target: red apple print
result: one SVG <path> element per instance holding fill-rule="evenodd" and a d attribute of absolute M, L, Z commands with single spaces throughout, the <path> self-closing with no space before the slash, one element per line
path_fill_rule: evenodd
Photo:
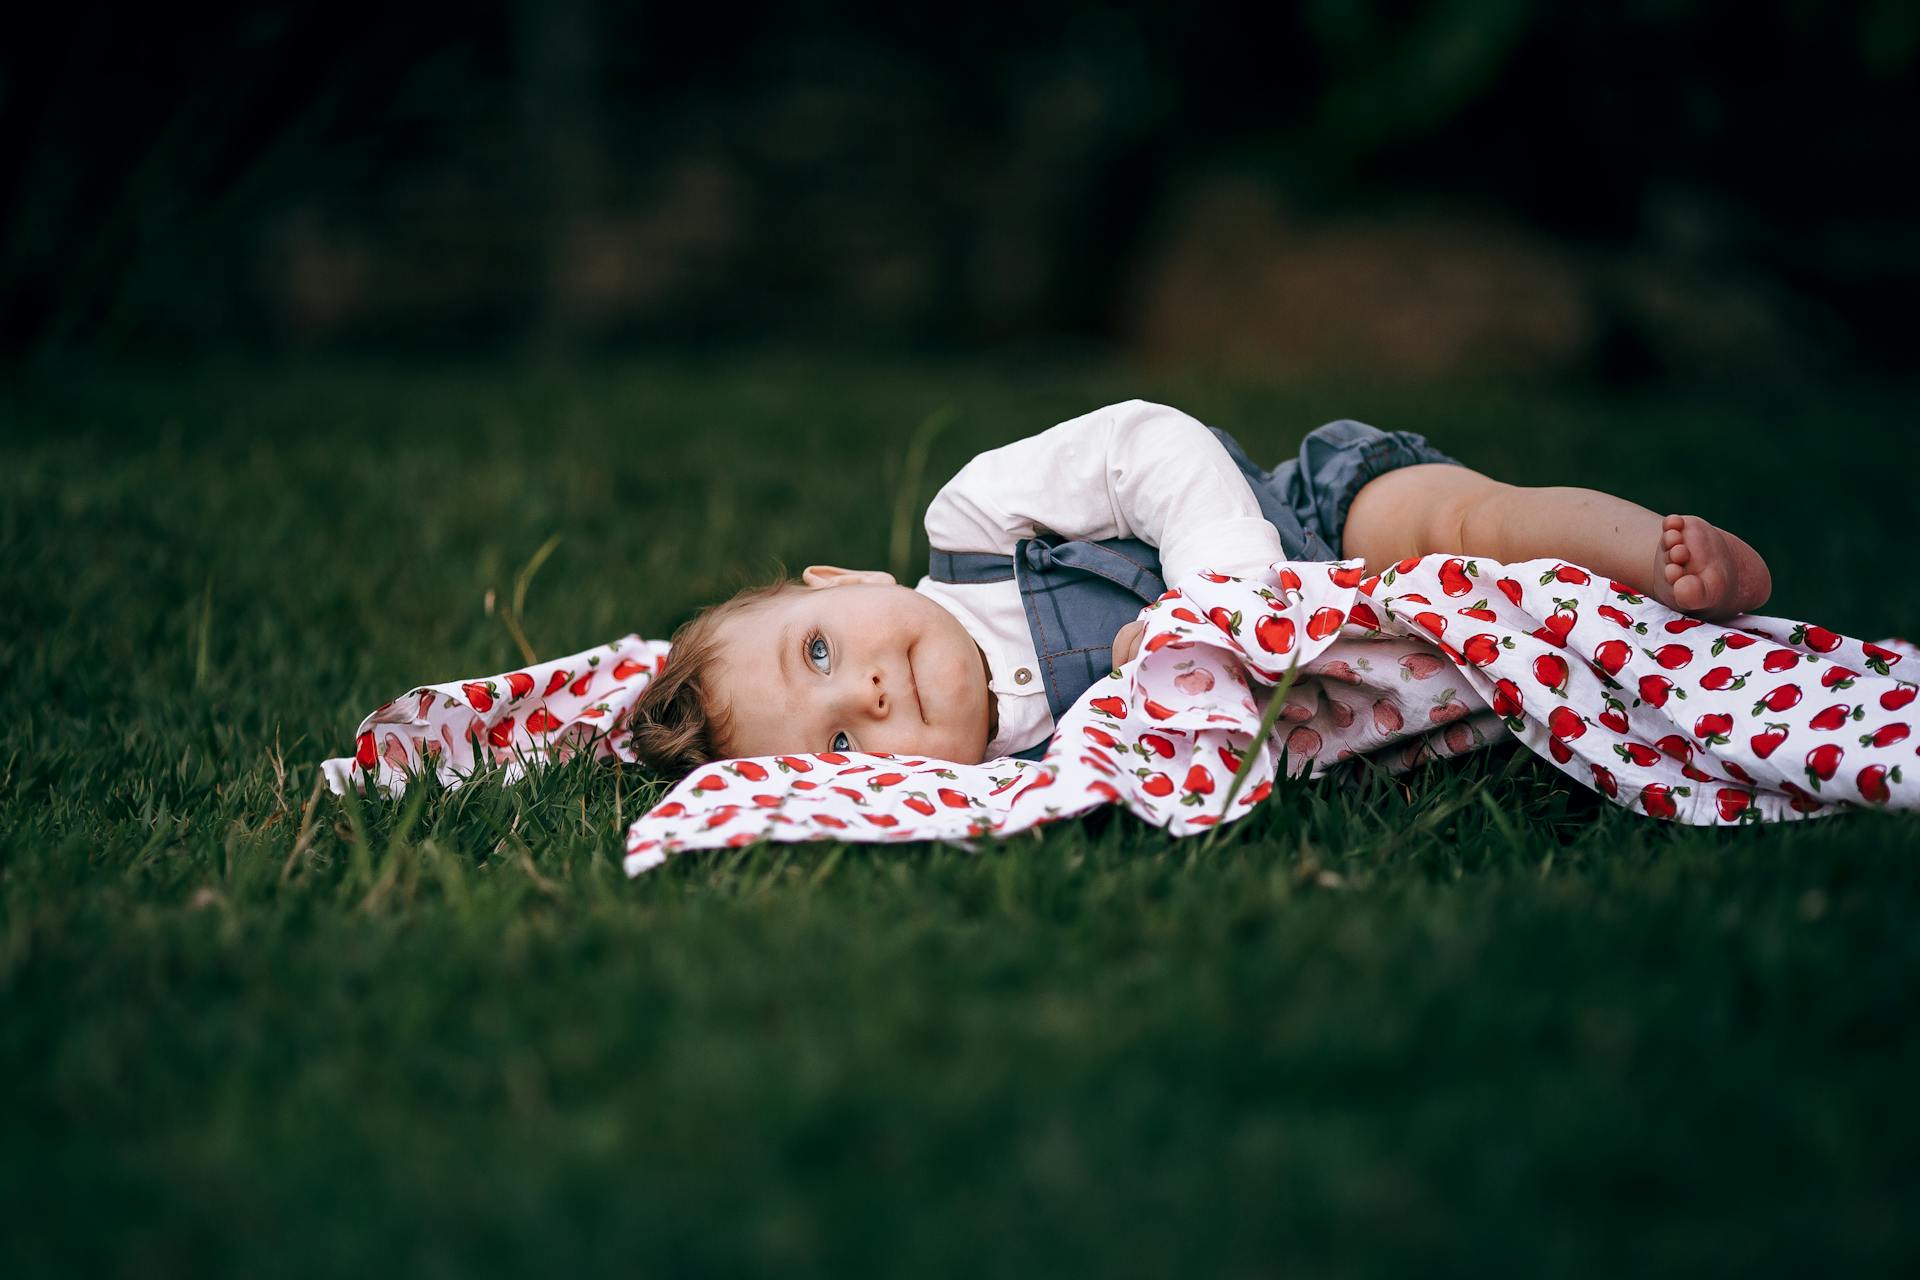
<path fill-rule="evenodd" d="M 777 763 L 783 770 L 802 774 L 810 772 L 813 766 L 811 762 L 796 756 L 781 756 L 777 758 Z"/>
<path fill-rule="evenodd" d="M 1441 658 L 1425 653 L 1411 653 L 1402 657 L 1400 664 L 1402 671 L 1402 679 L 1424 680 L 1429 679 L 1445 670 L 1446 664 Z"/>
<path fill-rule="evenodd" d="M 1812 717 L 1809 723 L 1811 728 L 1823 731 L 1831 731 L 1843 727 L 1850 718 L 1857 719 L 1864 713 L 1844 703 L 1836 703 L 1821 710 Z"/>
<path fill-rule="evenodd" d="M 367 731 L 359 734 L 356 740 L 356 761 L 362 769 L 374 769 L 377 763 L 378 757 L 373 732 Z"/>
<path fill-rule="evenodd" d="M 727 780 L 718 773 L 709 773 L 701 777 L 695 784 L 695 790 L 703 792 L 711 792 L 723 790 L 727 787 Z"/>
<path fill-rule="evenodd" d="M 1757 815 L 1757 810 L 1752 809 L 1752 793 L 1739 788 L 1723 787 L 1716 792 L 1716 801 L 1719 814 L 1722 820 L 1730 822 L 1742 820 L 1750 811 Z"/>
<path fill-rule="evenodd" d="M 940 800 L 945 806 L 952 808 L 966 808 L 971 804 L 971 800 L 966 794 L 951 788 L 940 788 L 937 793 Z"/>
<path fill-rule="evenodd" d="M 1109 776 L 1117 776 L 1117 771 L 1114 767 L 1110 758 L 1101 753 L 1088 753 L 1082 755 L 1079 759 L 1081 763 Z"/>
<path fill-rule="evenodd" d="M 1597 607 L 1596 612 L 1602 617 L 1613 622 L 1619 626 L 1630 630 L 1635 629 L 1638 625 L 1632 617 L 1613 605 L 1604 604 Z"/>
<path fill-rule="evenodd" d="M 1147 653 L 1157 652 L 1163 647 L 1176 641 L 1179 635 L 1175 632 L 1169 631 L 1157 634 L 1150 638 L 1144 647 Z"/>
<path fill-rule="evenodd" d="M 1632 648 L 1625 640 L 1611 639 L 1601 643 L 1594 651 L 1594 659 L 1597 665 L 1610 676 L 1618 674 L 1630 657 Z"/>
<path fill-rule="evenodd" d="M 545 733 L 560 728 L 563 721 L 542 706 L 529 713 L 526 719 L 526 727 L 529 733 Z"/>
<path fill-rule="evenodd" d="M 1172 612 L 1172 616 L 1178 620 L 1194 624 L 1202 623 L 1203 619 L 1191 610 L 1183 607 L 1176 607 Z"/>
<path fill-rule="evenodd" d="M 1184 788 L 1189 794 L 1198 795 L 1211 794 L 1214 789 L 1214 778 L 1205 767 L 1196 764 L 1191 767 L 1185 779 Z"/>
<path fill-rule="evenodd" d="M 832 815 L 822 814 L 815 814 L 812 820 L 817 824 L 832 829 L 843 829 L 847 826 L 844 821 Z"/>
<path fill-rule="evenodd" d="M 1249 807 L 1257 805 L 1267 799 L 1272 793 L 1273 787 L 1271 782 L 1263 782 L 1250 790 L 1240 802 L 1241 807 Z"/>
<path fill-rule="evenodd" d="M 1623 735 L 1628 732 L 1629 724 L 1623 704 L 1618 700 L 1610 696 L 1604 696 L 1605 708 L 1598 718 L 1600 723 L 1616 733 Z"/>
<path fill-rule="evenodd" d="M 1661 755 L 1657 750 L 1646 744 L 1634 740 L 1623 744 L 1615 744 L 1613 750 L 1623 758 L 1640 767 L 1650 767 L 1660 761 Z"/>
<path fill-rule="evenodd" d="M 1569 707 L 1561 706 L 1556 708 L 1549 714 L 1548 725 L 1551 734 L 1557 739 L 1576 739 L 1586 732 L 1587 725 L 1585 719 Z"/>
<path fill-rule="evenodd" d="M 1750 745 L 1756 755 L 1763 759 L 1768 758 L 1787 738 L 1789 730 L 1787 725 L 1769 722 L 1765 724 L 1763 732 L 1755 735 L 1750 740 Z"/>
<path fill-rule="evenodd" d="M 1692 660 L 1693 652 L 1688 646 L 1676 643 L 1661 646 L 1659 650 L 1643 649 L 1645 653 L 1664 669 L 1675 670 L 1685 666 Z"/>
<path fill-rule="evenodd" d="M 889 772 L 885 773 L 878 773 L 865 781 L 870 790 L 876 791 L 896 785 L 906 780 L 906 775 L 896 772 Z"/>
<path fill-rule="evenodd" d="M 509 673 L 505 678 L 509 687 L 511 700 L 517 700 L 532 692 L 535 683 L 532 677 L 524 672 Z"/>
<path fill-rule="evenodd" d="M 1477 735 L 1470 725 L 1463 722 L 1457 722 L 1448 726 L 1442 733 L 1442 740 L 1447 749 L 1454 754 L 1461 754 L 1476 745 Z M 1550 739 L 1550 744 L 1559 745 L 1556 740 Z"/>
<path fill-rule="evenodd" d="M 894 815 L 881 813 L 880 814 L 869 813 L 861 815 L 864 820 L 875 827 L 884 828 L 891 828 L 898 825 L 898 819 Z"/>
<path fill-rule="evenodd" d="M 1229 576 L 1209 570 L 1203 570 L 1200 575 L 1206 580 L 1213 583 L 1223 583 L 1231 580 Z"/>
<path fill-rule="evenodd" d="M 1843 749 L 1836 744 L 1828 743 L 1817 746 L 1808 752 L 1805 761 L 1806 771 L 1816 790 L 1822 781 L 1831 780 L 1845 755 Z"/>
<path fill-rule="evenodd" d="M 1550 757 L 1557 763 L 1566 764 L 1571 761 L 1573 752 L 1557 737 L 1550 737 L 1547 744 Z"/>
<path fill-rule="evenodd" d="M 1664 629 L 1667 633 L 1677 635 L 1703 625 L 1703 620 L 1692 617 L 1680 617 L 1670 620 L 1664 624 Z"/>
<path fill-rule="evenodd" d="M 1243 762 L 1243 757 L 1226 746 L 1217 748 L 1217 753 L 1229 776 L 1237 773 Z"/>
<path fill-rule="evenodd" d="M 1882 708 L 1888 710 L 1898 710 L 1914 702 L 1917 693 L 1920 693 L 1920 686 L 1901 684 L 1882 694 L 1879 701 Z"/>
<path fill-rule="evenodd" d="M 1828 667 L 1822 675 L 1821 684 L 1825 689 L 1843 689 L 1851 687 L 1857 677 L 1858 673 L 1836 664 Z"/>
<path fill-rule="evenodd" d="M 1716 657 L 1723 649 L 1736 651 L 1744 649 L 1757 642 L 1754 636 L 1737 630 L 1724 633 L 1714 641 L 1712 649 Z"/>
<path fill-rule="evenodd" d="M 758 807 L 771 809 L 779 806 L 782 802 L 781 796 L 759 792 L 751 797 L 753 804 Z"/>
<path fill-rule="evenodd" d="M 1447 625 L 1447 620 L 1439 614 L 1428 611 L 1423 611 L 1416 614 L 1412 620 L 1417 625 L 1426 630 L 1436 637 L 1443 635 Z"/>
<path fill-rule="evenodd" d="M 1677 734 L 1661 737 L 1655 744 L 1662 753 L 1684 764 L 1691 762 L 1694 747 L 1691 742 Z"/>
<path fill-rule="evenodd" d="M 1237 611 L 1230 612 L 1223 607 L 1217 606 L 1208 611 L 1207 617 L 1217 627 L 1228 634 L 1237 637 L 1241 623 L 1241 614 Z"/>
<path fill-rule="evenodd" d="M 1535 638 L 1558 647 L 1565 647 L 1567 636 L 1575 620 L 1574 615 L 1570 613 L 1556 612 L 1547 619 L 1545 624 L 1531 633 Z"/>
<path fill-rule="evenodd" d="M 1483 667 L 1488 666 L 1499 658 L 1501 651 L 1501 645 L 1494 635 L 1483 633 L 1469 638 L 1462 647 L 1461 652 L 1468 662 L 1476 666 Z"/>
<path fill-rule="evenodd" d="M 1537 657 L 1533 665 L 1533 672 L 1538 683 L 1564 696 L 1564 687 L 1569 675 L 1568 663 L 1558 655 L 1547 654 Z"/>
<path fill-rule="evenodd" d="M 1520 717 L 1524 710 L 1524 700 L 1520 689 L 1512 680 L 1503 678 L 1496 681 L 1495 692 L 1492 707 L 1496 714 L 1506 718 Z"/>
<path fill-rule="evenodd" d="M 1698 718 L 1693 729 L 1694 736 L 1712 745 L 1723 745 L 1729 742 L 1733 724 L 1733 716 L 1723 713 L 1709 713 Z"/>
<path fill-rule="evenodd" d="M 617 682 L 626 680 L 636 675 L 644 673 L 648 669 L 646 664 L 639 660 L 628 658 L 620 661 L 613 669 L 611 678 Z"/>
<path fill-rule="evenodd" d="M 1356 713 L 1352 705 L 1336 699 L 1329 699 L 1327 703 L 1328 712 L 1335 726 L 1343 729 L 1352 726 L 1356 717 Z"/>
<path fill-rule="evenodd" d="M 684 815 L 687 811 L 683 803 L 675 801 L 657 807 L 646 816 L 654 818 L 668 819 Z"/>
<path fill-rule="evenodd" d="M 1472 583 L 1465 570 L 1464 560 L 1457 558 L 1453 558 L 1445 560 L 1439 571 L 1439 577 L 1442 589 L 1446 595 L 1455 597 L 1467 594 L 1472 590 Z"/>
<path fill-rule="evenodd" d="M 1616 580 L 1609 580 L 1608 585 L 1609 590 L 1613 592 L 1620 598 L 1635 603 L 1639 603 L 1643 600 L 1633 588 Z"/>
<path fill-rule="evenodd" d="M 1380 621 L 1376 612 L 1366 603 L 1356 601 L 1349 610 L 1348 617 L 1351 623 L 1369 630 L 1380 630 Z"/>
<path fill-rule="evenodd" d="M 1456 696 L 1456 691 L 1452 689 L 1443 690 L 1440 701 L 1429 710 L 1429 721 L 1435 725 L 1448 723 L 1458 720 L 1468 714 L 1470 707 Z"/>
<path fill-rule="evenodd" d="M 1306 630 L 1311 639 L 1323 639 L 1339 630 L 1345 618 L 1345 611 L 1329 606 L 1317 609 L 1309 619 Z"/>
<path fill-rule="evenodd" d="M 1138 770 L 1136 775 L 1142 777 L 1142 789 L 1146 794 L 1156 797 L 1164 797 L 1172 794 L 1174 787 L 1172 781 L 1167 775 L 1147 770 Z"/>
<path fill-rule="evenodd" d="M 1516 606 L 1522 604 L 1522 586 L 1517 580 L 1510 578 L 1501 578 L 1496 581 L 1497 588 Z"/>
<path fill-rule="evenodd" d="M 1330 568 L 1329 577 L 1334 586 L 1345 588 L 1357 587 L 1364 575 L 1364 566 L 1343 566 L 1337 565 Z"/>
<path fill-rule="evenodd" d="M 749 760 L 741 760 L 731 766 L 733 772 L 738 776 L 753 782 L 765 781 L 769 776 L 769 771 L 759 763 Z"/>
<path fill-rule="evenodd" d="M 1377 730 L 1382 733 L 1397 733 L 1404 725 L 1402 713 L 1391 699 L 1382 698 L 1372 705 L 1372 718 Z"/>
<path fill-rule="evenodd" d="M 1269 653 L 1280 654 L 1288 653 L 1294 645 L 1295 635 L 1295 624 L 1290 618 L 1264 615 L 1255 624 L 1255 638 L 1260 647 Z"/>
<path fill-rule="evenodd" d="M 740 811 L 740 807 L 735 805 L 725 805 L 712 811 L 703 824 L 705 828 L 712 829 L 723 825 L 734 818 Z"/>
<path fill-rule="evenodd" d="M 1599 764 L 1593 764 L 1591 767 L 1596 788 L 1609 797 L 1617 799 L 1618 795 L 1618 787 L 1617 780 L 1610 770 Z"/>
<path fill-rule="evenodd" d="M 1671 819 L 1676 816 L 1677 808 L 1672 799 L 1668 787 L 1658 783 L 1650 783 L 1642 788 L 1639 798 L 1641 806 L 1648 815 L 1656 818 Z M 1685 795 L 1687 789 L 1681 787 L 1680 792 Z"/>
<path fill-rule="evenodd" d="M 1641 700 L 1653 707 L 1659 708 L 1665 705 L 1670 695 L 1676 694 L 1682 698 L 1686 696 L 1685 691 L 1676 689 L 1671 680 L 1666 677 L 1657 675 L 1642 676 L 1638 683 L 1638 689 Z"/>
<path fill-rule="evenodd" d="M 1286 739 L 1285 747 L 1288 754 L 1296 759 L 1304 757 L 1313 757 L 1321 750 L 1323 743 L 1320 733 L 1303 725 L 1293 729 Z"/>
<path fill-rule="evenodd" d="M 1763 668 L 1772 674 L 1790 669 L 1801 660 L 1801 655 L 1793 650 L 1783 649 L 1776 649 L 1769 652 L 1763 660 Z"/>
<path fill-rule="evenodd" d="M 1302 587 L 1302 581 L 1297 572 L 1290 568 L 1283 567 L 1280 571 L 1278 577 L 1279 584 L 1282 591 L 1300 591 Z"/>
<path fill-rule="evenodd" d="M 1736 761 L 1722 761 L 1721 764 L 1724 771 L 1732 779 L 1750 786 L 1755 785 L 1754 780 Z"/>
<path fill-rule="evenodd" d="M 1461 608 L 1455 611 L 1460 615 L 1484 622 L 1494 622 L 1498 620 L 1498 614 L 1490 608 L 1486 607 L 1484 600 L 1470 607 Z"/>
<path fill-rule="evenodd" d="M 1110 748 L 1119 748 L 1119 742 L 1115 737 L 1104 730 L 1094 726 L 1085 726 L 1082 731 L 1088 739 L 1103 746 Z"/>
<path fill-rule="evenodd" d="M 571 695 L 585 697 L 594 678 L 595 671 L 589 670 L 576 679 L 569 688 Z"/>
<path fill-rule="evenodd" d="M 1886 803 L 1890 797 L 1890 790 L 1887 784 L 1889 776 L 1895 782 L 1902 781 L 1899 766 L 1890 768 L 1881 764 L 1871 764 L 1862 769 L 1857 776 L 1856 785 L 1864 800 L 1874 803 Z"/>
<path fill-rule="evenodd" d="M 1096 699 L 1091 702 L 1091 708 L 1102 714 L 1117 719 L 1124 718 L 1126 714 L 1126 704 L 1121 698 L 1111 696 Z"/>
<path fill-rule="evenodd" d="M 498 748 L 504 748 L 509 744 L 515 725 L 515 717 L 509 716 L 490 728 L 487 735 L 489 743 Z"/>
<path fill-rule="evenodd" d="M 915 794 L 904 798 L 903 804 L 916 812 L 929 816 L 935 814 L 935 808 L 933 804 L 921 795 Z"/>
<path fill-rule="evenodd" d="M 1780 788 L 1790 796 L 1790 806 L 1796 811 L 1802 813 L 1812 813 L 1824 807 L 1823 803 L 1803 788 L 1790 781 L 1781 781 Z"/>
<path fill-rule="evenodd" d="M 1719 666 L 1712 669 L 1701 678 L 1701 687 L 1711 691 L 1722 691 L 1742 688 L 1746 680 L 1746 672 L 1736 676 L 1729 666 Z"/>
<path fill-rule="evenodd" d="M 1195 667 L 1174 677 L 1174 685 L 1181 692 L 1190 696 L 1198 696 L 1211 690 L 1215 683 L 1213 675 L 1204 668 Z"/>
<path fill-rule="evenodd" d="M 1861 736 L 1860 741 L 1862 745 L 1876 747 L 1891 746 L 1907 739 L 1910 733 L 1910 727 L 1906 724 L 1898 722 L 1889 722 L 1870 734 Z"/>
<path fill-rule="evenodd" d="M 542 694 L 542 698 L 551 698 L 573 678 L 571 672 L 566 670 L 557 670 L 550 677 L 547 685 Z"/>
<path fill-rule="evenodd" d="M 1751 714 L 1758 716 L 1768 709 L 1777 713 L 1790 709 L 1801 701 L 1802 692 L 1796 684 L 1789 683 L 1778 686 L 1754 704 Z"/>
<path fill-rule="evenodd" d="M 1162 721 L 1171 718 L 1175 715 L 1175 711 L 1153 700 L 1149 699 L 1144 702 L 1143 708 L 1150 719 Z"/>
<path fill-rule="evenodd" d="M 1841 638 L 1837 634 L 1823 627 L 1804 624 L 1794 626 L 1787 643 L 1801 645 L 1818 653 L 1829 653 L 1840 645 Z"/>
<path fill-rule="evenodd" d="M 840 752 L 826 752 L 814 753 L 816 760 L 833 765 L 844 765 L 848 763 L 849 757 Z"/>
<path fill-rule="evenodd" d="M 1868 666 L 1877 674 L 1885 676 L 1890 674 L 1890 668 L 1902 661 L 1903 655 L 1880 645 L 1864 641 L 1862 645 Z"/>
<path fill-rule="evenodd" d="M 1169 740 L 1161 736 L 1150 733 L 1142 733 L 1139 739 L 1139 743 L 1155 754 L 1163 758 L 1171 758 L 1175 753 L 1175 748 Z"/>
<path fill-rule="evenodd" d="M 472 708 L 476 711 L 484 713 L 492 708 L 494 700 L 493 690 L 490 683 L 482 682 L 468 682 L 461 686 L 463 694 Z"/>
<path fill-rule="evenodd" d="M 1088 784 L 1088 791 L 1093 794 L 1110 803 L 1118 803 L 1121 799 L 1119 791 L 1109 783 L 1103 781 L 1095 780 Z"/>

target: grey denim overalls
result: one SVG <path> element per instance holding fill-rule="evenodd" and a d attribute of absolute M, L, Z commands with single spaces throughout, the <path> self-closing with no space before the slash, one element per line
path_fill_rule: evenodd
<path fill-rule="evenodd" d="M 1156 548 L 1137 539 L 1073 540 L 1042 532 L 1017 543 L 1012 556 L 932 550 L 928 574 L 934 581 L 967 584 L 1017 580 L 1043 679 L 1049 710 L 1056 723 L 1088 687 L 1109 673 L 1115 634 L 1166 589 Z M 1234 439 L 1216 427 L 1211 429 L 1250 484 L 1263 516 L 1276 527 L 1286 557 L 1298 560 L 1338 560 L 1339 534 L 1355 492 L 1370 479 L 1389 470 L 1416 463 L 1455 462 L 1412 432 L 1386 432 L 1349 419 L 1316 428 L 1303 442 L 1298 456 L 1267 472 L 1252 462 Z M 1015 754 L 1022 759 L 1039 759 L 1047 744 L 1043 742 Z"/>

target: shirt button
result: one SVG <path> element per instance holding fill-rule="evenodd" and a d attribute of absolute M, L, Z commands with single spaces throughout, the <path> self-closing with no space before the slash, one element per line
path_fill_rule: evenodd
<path fill-rule="evenodd" d="M 1032 670 L 1022 667 L 1017 669 L 1014 675 L 1015 684 L 1023 686 L 1029 683 L 1033 677 Z"/>

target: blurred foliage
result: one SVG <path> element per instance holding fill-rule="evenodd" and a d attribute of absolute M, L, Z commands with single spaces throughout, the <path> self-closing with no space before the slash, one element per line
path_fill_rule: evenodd
<path fill-rule="evenodd" d="M 1919 120 L 1920 8 L 1900 0 L 1644 0 L 1600 7 L 1503 0 L 1308 0 L 1296 6 L 1033 4 L 1019 10 L 910 10 L 891 5 L 620 6 L 601 0 L 477 0 L 452 20 L 435 8 L 290 0 L 206 5 L 197 15 L 104 3 L 15 8 L 0 40 L 0 352 L 373 344 L 425 347 L 759 337 L 921 342 L 1124 337 L 1133 287 L 1184 193 L 1208 171 L 1250 172 L 1306 214 L 1420 209 L 1440 200 L 1577 244 L 1632 247 L 1657 262 L 1737 273 L 1806 313 L 1849 359 L 1897 366 L 1905 289 L 1920 285 L 1920 219 L 1894 171 Z"/>

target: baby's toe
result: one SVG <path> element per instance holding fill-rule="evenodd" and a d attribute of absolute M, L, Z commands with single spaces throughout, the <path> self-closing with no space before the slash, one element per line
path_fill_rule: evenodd
<path fill-rule="evenodd" d="M 1667 555 L 1670 563 L 1683 566 L 1689 563 L 1692 556 L 1692 552 L 1688 545 L 1682 542 L 1677 542 L 1669 546 Z"/>
<path fill-rule="evenodd" d="M 1684 574 L 1684 569 L 1679 565 L 1668 562 L 1663 571 L 1667 583 L 1673 583 Z"/>
<path fill-rule="evenodd" d="M 1704 574 L 1684 573 L 1671 580 L 1674 603 L 1680 611 L 1690 613 L 1707 605 L 1711 598 Z"/>

